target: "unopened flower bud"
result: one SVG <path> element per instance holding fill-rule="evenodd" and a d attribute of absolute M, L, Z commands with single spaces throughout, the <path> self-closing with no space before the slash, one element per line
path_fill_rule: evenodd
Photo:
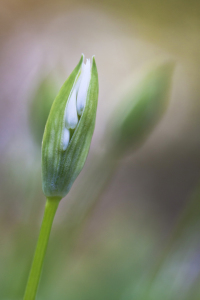
<path fill-rule="evenodd" d="M 47 122 L 43 138 L 42 153 L 42 164 L 43 192 L 48 197 L 54 197 L 56 196 L 62 198 L 68 193 L 74 181 L 82 169 L 86 159 L 89 149 L 94 129 L 95 123 L 98 95 L 98 77 L 96 65 L 94 57 L 92 59 L 92 64 L 88 59 L 84 65 L 84 56 L 82 55 L 81 60 L 62 87 L 52 106 Z"/>
<path fill-rule="evenodd" d="M 172 62 L 167 62 L 156 66 L 147 72 L 144 77 L 134 89 L 130 89 L 121 101 L 121 104 L 116 114 L 111 121 L 110 128 L 109 142 L 111 145 L 112 150 L 119 154 L 124 151 L 138 147 L 149 135 L 161 118 L 168 105 L 170 88 L 171 84 L 174 65 Z"/>

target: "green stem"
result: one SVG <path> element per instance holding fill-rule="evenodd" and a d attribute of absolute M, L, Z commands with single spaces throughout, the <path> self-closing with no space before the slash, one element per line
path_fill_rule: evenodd
<path fill-rule="evenodd" d="M 57 210 L 58 205 L 61 199 L 62 198 L 55 197 L 51 197 L 53 198 L 47 198 L 44 215 L 42 223 L 38 240 L 30 272 L 23 300 L 35 300 L 41 273 L 44 259 L 48 242 L 51 229 L 54 217 Z"/>

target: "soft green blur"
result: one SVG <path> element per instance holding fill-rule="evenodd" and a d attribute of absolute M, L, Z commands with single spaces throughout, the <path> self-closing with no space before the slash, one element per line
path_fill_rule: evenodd
<path fill-rule="evenodd" d="M 61 202 L 53 227 L 38 294 L 38 300 L 52 299 L 89 300 L 97 299 L 114 300 L 178 300 L 198 300 L 200 296 L 200 266 L 199 245 L 200 201 L 199 181 L 200 177 L 200 107 L 199 103 L 200 95 L 199 75 L 200 65 L 200 5 L 199 1 L 163 0 L 153 0 L 61 1 L 2 1 L 0 15 L 0 99 L 1 103 L 0 120 L 0 300 L 17 300 L 22 298 L 38 234 L 45 202 L 41 186 L 41 163 L 40 148 L 43 131 L 51 104 L 61 85 L 72 71 L 83 51 L 89 59 L 93 54 L 98 62 L 99 84 L 99 99 L 95 131 L 86 164 L 67 197 Z M 152 88 L 142 80 L 156 66 L 163 66 L 166 61 L 174 61 L 175 67 L 168 79 L 172 84 L 166 84 L 166 108 L 159 112 L 144 129 L 141 115 L 134 111 L 136 117 L 123 124 L 124 117 L 130 114 L 139 87 L 142 95 L 149 99 L 147 91 Z M 122 124 L 129 125 L 123 127 L 123 134 L 118 142 L 124 151 L 116 151 L 114 142 Z M 142 130 L 129 131 L 133 120 Z M 152 85 L 165 95 L 161 77 L 161 84 Z M 123 141 L 124 133 L 128 136 L 127 143 Z"/>
<path fill-rule="evenodd" d="M 30 127 L 33 137 L 40 148 L 41 148 L 42 140 L 43 135 L 45 126 L 50 110 L 50 109 L 55 98 L 57 93 L 56 83 L 50 75 L 49 75 L 39 82 L 39 86 L 37 87 L 34 95 L 32 99 L 31 98 L 30 111 L 29 119 L 30 123 Z"/>
<path fill-rule="evenodd" d="M 163 63 L 158 66 L 152 66 L 150 71 L 147 71 L 140 83 L 134 88 L 127 90 L 127 94 L 122 98 L 116 114 L 111 117 L 109 127 L 111 131 L 110 136 L 108 136 L 108 142 L 111 141 L 113 150 L 118 152 L 130 150 L 129 148 L 133 149 L 139 146 L 149 135 L 163 115 L 166 110 L 169 100 L 170 84 L 172 80 L 173 68 L 173 64 L 168 62 L 169 63 Z"/>

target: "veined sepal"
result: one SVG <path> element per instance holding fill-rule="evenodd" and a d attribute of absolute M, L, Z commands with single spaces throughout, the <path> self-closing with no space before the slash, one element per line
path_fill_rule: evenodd
<path fill-rule="evenodd" d="M 83 61 L 85 57 L 82 55 L 81 59 L 76 67 L 63 85 L 52 106 L 46 125 L 43 138 L 42 149 L 42 185 L 44 194 L 48 197 L 55 197 L 55 196 L 63 198 L 69 191 L 74 181 L 82 169 L 88 154 L 95 124 L 98 96 L 98 75 L 94 57 L 92 58 L 89 82 L 87 82 L 87 78 L 83 78 L 85 65 Z M 76 113 L 74 110 L 74 98 L 76 94 L 76 104 L 78 99 L 79 88 L 85 79 L 88 85 L 86 90 L 84 91 L 85 95 L 84 108 L 82 105 L 82 111 L 77 114 L 77 120 L 76 117 Z M 71 111 L 67 111 L 69 105 Z"/>

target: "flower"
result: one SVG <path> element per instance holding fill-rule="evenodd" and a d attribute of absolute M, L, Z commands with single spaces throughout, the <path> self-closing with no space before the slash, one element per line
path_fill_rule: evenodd
<path fill-rule="evenodd" d="M 43 192 L 48 197 L 54 197 L 56 196 L 62 198 L 68 193 L 74 181 L 82 169 L 84 165 L 89 149 L 94 129 L 95 124 L 98 96 L 98 75 L 94 56 L 91 63 L 88 59 L 84 64 L 84 55 L 82 55 L 81 59 L 76 67 L 62 87 L 52 106 L 46 125 L 43 138 L 42 149 L 42 170 Z"/>

